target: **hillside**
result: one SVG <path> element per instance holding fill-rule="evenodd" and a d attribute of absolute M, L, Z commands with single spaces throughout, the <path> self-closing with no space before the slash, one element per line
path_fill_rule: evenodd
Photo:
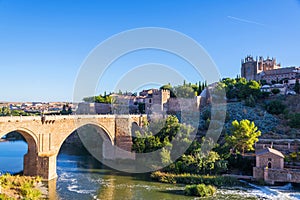
<path fill-rule="evenodd" d="M 291 128 L 289 123 L 291 114 L 292 115 L 295 113 L 300 113 L 300 95 L 296 95 L 294 96 L 273 96 L 265 100 L 260 101 L 256 103 L 255 107 L 251 107 L 245 106 L 245 104 L 242 100 L 242 102 L 227 103 L 227 110 L 225 123 L 223 131 L 223 134 L 228 133 L 230 129 L 232 121 L 237 120 L 247 119 L 254 122 L 259 129 L 262 133 L 261 138 L 276 138 L 280 139 L 285 138 L 300 138 L 300 128 Z M 276 100 L 282 102 L 286 107 L 282 112 L 282 114 L 277 115 L 268 113 L 265 108 L 265 104 Z M 210 107 L 207 106 L 202 109 L 201 110 L 200 124 L 199 128 L 203 134 L 205 133 L 208 127 L 210 115 Z"/>

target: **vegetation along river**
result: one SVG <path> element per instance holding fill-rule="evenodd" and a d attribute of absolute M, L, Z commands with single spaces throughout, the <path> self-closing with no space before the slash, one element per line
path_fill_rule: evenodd
<path fill-rule="evenodd" d="M 106 167 L 82 150 L 76 151 L 70 146 L 64 144 L 57 158 L 57 169 L 58 177 L 56 181 L 56 187 L 52 193 L 50 198 L 63 199 L 79 199 L 83 200 L 88 199 L 147 199 L 198 199 L 200 198 L 184 196 L 183 193 L 184 185 L 179 185 L 165 184 L 151 181 L 146 175 L 127 174 L 115 171 Z M 300 192 L 295 190 L 290 184 L 279 187 L 263 187 L 250 184 L 248 188 L 236 188 L 218 189 L 217 195 L 211 198 L 205 199 L 228 199 L 232 200 L 237 199 L 300 199 Z M 11 141 L 9 142 L 0 142 L 0 169 L 2 173 L 7 172 L 15 173 L 23 170 L 23 156 L 27 151 L 27 144 L 22 141 Z M 51 184 L 48 186 L 51 188 Z"/>

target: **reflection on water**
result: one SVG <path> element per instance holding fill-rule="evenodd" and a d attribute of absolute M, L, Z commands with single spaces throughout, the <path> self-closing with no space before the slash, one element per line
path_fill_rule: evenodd
<path fill-rule="evenodd" d="M 164 184 L 150 181 L 141 175 L 125 174 L 107 168 L 89 155 L 80 150 L 74 156 L 74 151 L 66 150 L 68 151 L 61 151 L 57 159 L 57 167 L 58 179 L 48 182 L 49 195 L 49 199 L 77 200 L 100 199 L 116 200 L 123 199 L 141 199 L 145 200 L 160 199 L 181 199 L 186 200 L 195 198 L 182 195 L 184 186 L 178 185 Z M 216 196 L 205 200 L 222 199 L 238 200 L 241 199 L 270 199 L 287 200 L 300 199 L 300 195 L 299 191 L 295 191 L 290 184 L 283 187 L 268 187 L 258 186 L 250 184 L 251 188 L 243 188 L 219 189 Z M 0 168 L 1 172 L 5 171 L 14 172 L 19 171 L 23 169 L 23 156 L 27 151 L 27 144 L 21 140 L 14 142 L 0 142 Z"/>
<path fill-rule="evenodd" d="M 61 153 L 58 157 L 58 166 L 57 193 L 58 199 L 105 199 L 109 200 L 130 199 L 141 199 L 145 200 L 162 199 L 179 199 L 188 200 L 195 199 L 195 197 L 184 196 L 183 193 L 184 186 L 180 185 L 164 184 L 147 180 L 144 176 L 131 174 L 131 175 L 114 171 L 105 167 L 99 163 L 90 156 L 79 156 L 69 155 Z M 251 190 L 249 192 L 241 188 L 237 190 L 219 190 L 218 194 L 215 197 L 206 199 L 228 199 L 232 200 L 247 199 L 256 199 Z"/>
<path fill-rule="evenodd" d="M 59 198 L 64 199 L 113 199 L 167 199 L 177 199 L 179 198 L 178 194 L 166 192 L 172 190 L 181 190 L 184 188 L 173 185 L 157 183 L 158 182 L 151 182 L 144 180 L 142 176 L 128 175 L 113 171 L 98 163 L 98 167 L 86 169 L 87 166 L 91 167 L 92 165 L 84 163 L 89 159 L 93 160 L 93 158 L 89 156 L 72 156 L 61 154 L 58 158 L 58 169 L 57 190 Z M 194 199 L 189 197 L 180 196 L 180 199 Z M 87 163 L 94 163 L 90 161 Z"/>
<path fill-rule="evenodd" d="M 15 173 L 19 172 L 23 170 L 23 157 L 27 152 L 28 146 L 27 148 L 27 143 L 23 141 L 6 141 L 4 142 L 0 142 L 0 172 L 3 173 L 7 172 L 11 173 Z"/>

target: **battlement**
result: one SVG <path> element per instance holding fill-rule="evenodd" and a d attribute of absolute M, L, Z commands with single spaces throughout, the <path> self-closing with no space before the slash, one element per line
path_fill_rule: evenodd
<path fill-rule="evenodd" d="M 273 58 L 267 57 L 265 60 L 262 55 L 258 58 L 257 56 L 255 60 L 251 55 L 247 55 L 241 62 L 241 73 L 242 77 L 244 77 L 248 80 L 260 80 L 260 78 L 259 74 L 262 72 L 273 70 L 280 69 L 281 65 L 276 63 L 276 58 L 272 57 Z"/>

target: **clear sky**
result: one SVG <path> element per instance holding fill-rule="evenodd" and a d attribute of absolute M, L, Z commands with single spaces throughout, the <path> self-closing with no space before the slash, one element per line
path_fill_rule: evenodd
<path fill-rule="evenodd" d="M 296 0 L 202 0 L 123 0 L 117 1 L 111 0 L 0 0 L 0 67 L 1 71 L 0 84 L 0 101 L 72 101 L 74 84 L 80 67 L 87 56 L 97 45 L 113 35 L 133 28 L 150 27 L 160 27 L 176 30 L 194 39 L 206 50 L 216 64 L 222 77 L 234 77 L 240 73 L 240 62 L 246 55 L 275 57 L 284 66 L 300 66 L 300 1 Z M 193 82 L 197 81 L 192 72 L 185 70 L 185 65 L 182 61 L 167 53 L 148 50 L 123 57 L 108 74 L 117 74 L 121 76 L 129 70 L 145 63 L 159 63 L 174 67 L 181 73 L 185 73 L 186 79 Z M 106 78 L 106 82 L 99 84 L 96 92 L 111 91 L 115 83 Z M 126 70 L 119 70 L 122 65 Z"/>

